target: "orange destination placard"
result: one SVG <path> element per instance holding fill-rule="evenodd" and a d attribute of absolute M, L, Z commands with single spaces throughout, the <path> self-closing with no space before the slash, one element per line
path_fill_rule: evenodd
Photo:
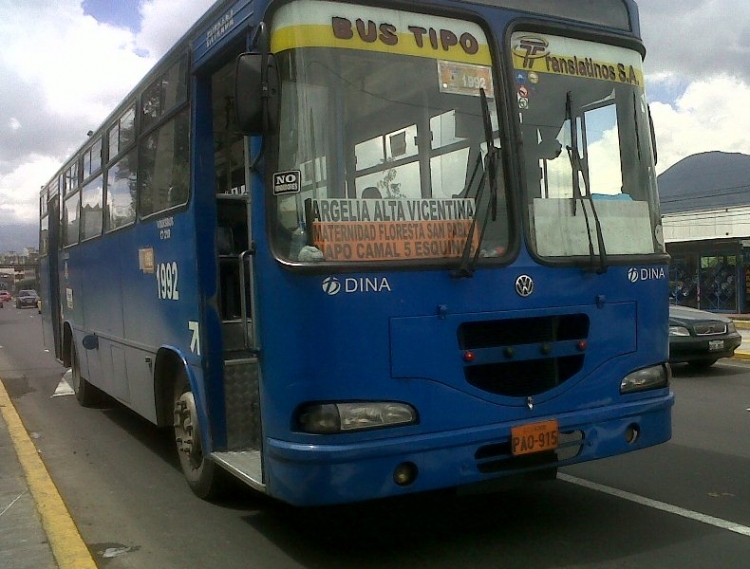
<path fill-rule="evenodd" d="M 457 198 L 446 199 L 313 199 L 311 206 L 313 245 L 323 252 L 325 261 L 357 262 L 362 261 L 406 260 L 440 258 L 456 258 L 462 255 L 475 213 L 474 199 Z M 479 241 L 476 228 L 472 248 L 472 254 Z"/>

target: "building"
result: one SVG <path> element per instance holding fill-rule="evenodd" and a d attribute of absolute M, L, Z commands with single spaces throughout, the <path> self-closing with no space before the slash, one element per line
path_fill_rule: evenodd
<path fill-rule="evenodd" d="M 666 247 L 672 258 L 670 269 L 671 299 L 677 303 L 716 312 L 739 313 L 750 313 L 750 155 L 710 152 L 687 157 L 660 175 L 658 179 Z"/>

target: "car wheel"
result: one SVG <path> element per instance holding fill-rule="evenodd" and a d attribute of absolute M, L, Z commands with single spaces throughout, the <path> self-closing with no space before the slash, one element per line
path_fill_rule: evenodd
<path fill-rule="evenodd" d="M 710 367 L 718 361 L 718 358 L 710 358 L 712 359 L 697 360 L 689 362 L 688 361 L 688 365 L 696 369 L 706 369 Z"/>

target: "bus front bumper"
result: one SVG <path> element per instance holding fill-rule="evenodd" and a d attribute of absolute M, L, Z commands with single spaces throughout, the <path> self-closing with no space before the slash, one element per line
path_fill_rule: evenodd
<path fill-rule="evenodd" d="M 561 444 L 556 451 L 514 456 L 510 453 L 511 424 L 505 423 L 447 432 L 411 435 L 350 444 L 335 444 L 336 435 L 320 436 L 325 444 L 303 444 L 270 438 L 266 440 L 265 464 L 267 493 L 293 505 L 308 506 L 343 503 L 481 483 L 621 454 L 663 443 L 671 439 L 671 411 L 675 396 L 670 392 L 664 396 L 613 407 L 607 407 L 555 416 L 559 426 Z M 405 485 L 402 475 L 406 467 L 416 475 Z"/>

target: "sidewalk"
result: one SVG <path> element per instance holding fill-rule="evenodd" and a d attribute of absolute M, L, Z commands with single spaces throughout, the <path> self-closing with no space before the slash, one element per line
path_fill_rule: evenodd
<path fill-rule="evenodd" d="M 30 568 L 38 568 L 42 569 L 59 567 L 55 561 L 32 496 L 28 488 L 26 479 L 5 422 L 0 415 L 0 567 L 11 569 Z"/>
<path fill-rule="evenodd" d="M 96 565 L 47 471 L 4 386 L 0 380 L 0 568 L 9 569 L 96 569 Z"/>

